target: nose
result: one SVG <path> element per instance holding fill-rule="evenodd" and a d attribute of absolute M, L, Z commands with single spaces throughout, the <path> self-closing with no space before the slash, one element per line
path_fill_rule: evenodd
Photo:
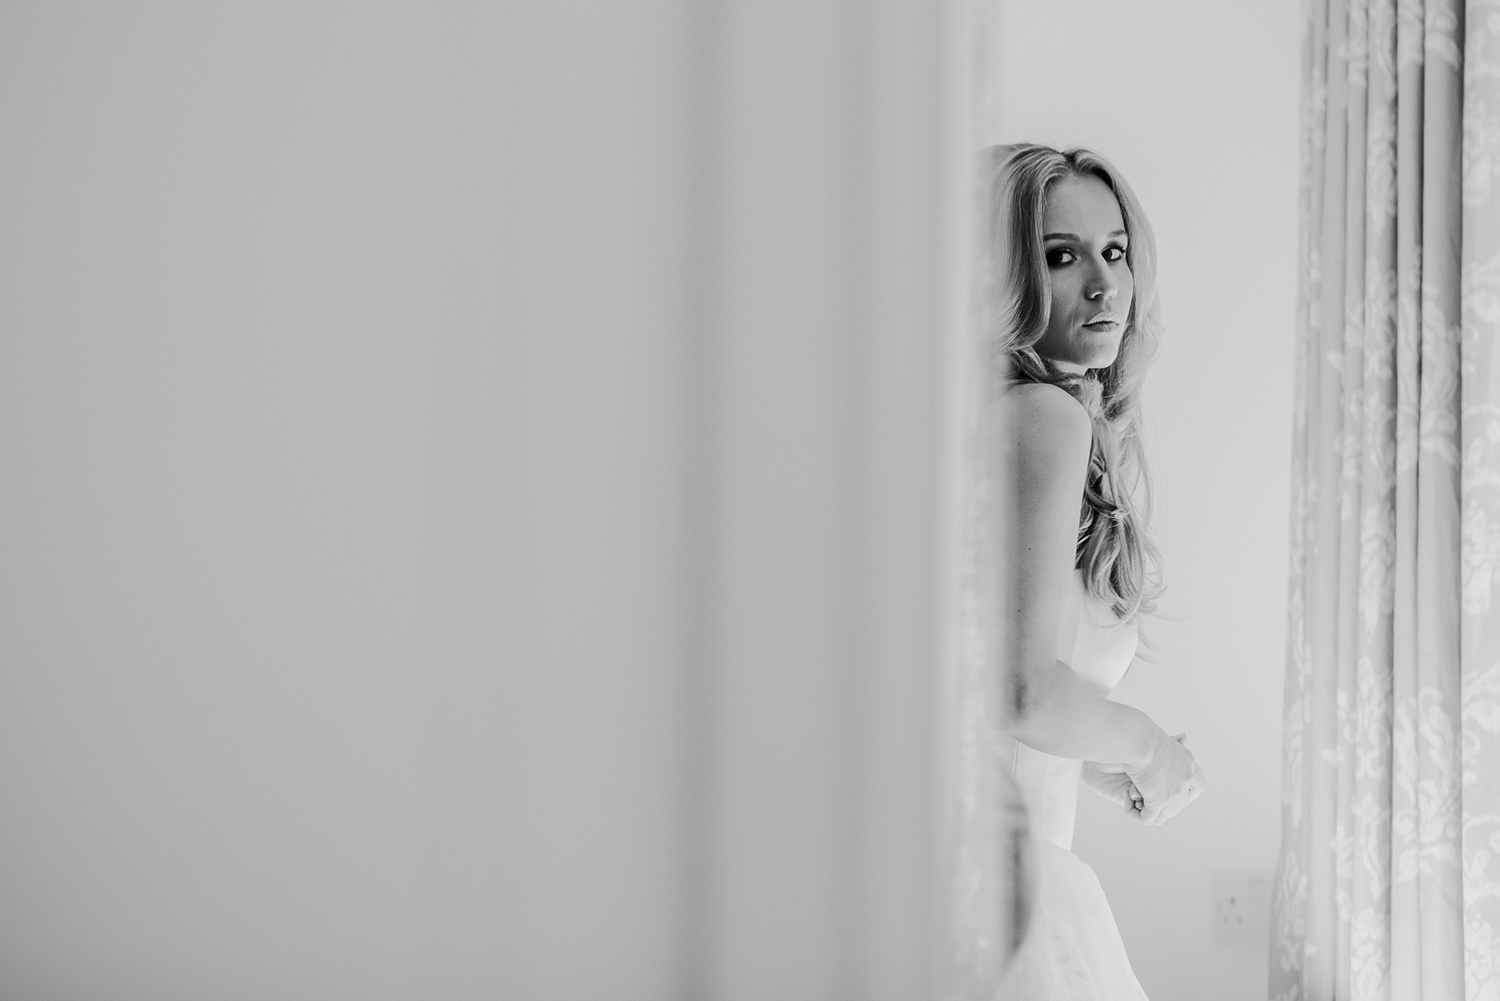
<path fill-rule="evenodd" d="M 1107 262 L 1096 259 L 1086 287 L 1086 295 L 1088 299 L 1106 302 L 1115 298 L 1118 292 L 1118 283 L 1115 279 Z"/>

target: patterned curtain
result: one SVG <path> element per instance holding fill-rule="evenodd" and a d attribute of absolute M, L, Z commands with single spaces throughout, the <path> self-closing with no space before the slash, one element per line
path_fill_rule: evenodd
<path fill-rule="evenodd" d="M 1500 1000 L 1500 350 L 1500 0 L 1306 0 L 1303 63 L 1302 237 L 1281 857 L 1276 887 L 1270 981 L 1273 999 Z"/>

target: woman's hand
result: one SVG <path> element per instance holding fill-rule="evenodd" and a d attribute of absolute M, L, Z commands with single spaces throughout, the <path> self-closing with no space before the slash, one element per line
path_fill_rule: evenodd
<path fill-rule="evenodd" d="M 1144 765 L 1127 768 L 1126 772 L 1144 799 L 1139 819 L 1148 824 L 1161 824 L 1182 810 L 1204 790 L 1205 781 L 1193 755 L 1185 748 L 1185 733 L 1169 738 L 1162 732 Z"/>
<path fill-rule="evenodd" d="M 1143 807 L 1143 798 L 1128 774 L 1124 765 L 1116 764 L 1103 764 L 1086 761 L 1082 764 L 1081 781 L 1107 800 L 1138 815 Z"/>

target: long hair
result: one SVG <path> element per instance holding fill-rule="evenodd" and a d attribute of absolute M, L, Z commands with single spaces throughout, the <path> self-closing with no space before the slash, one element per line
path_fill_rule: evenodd
<path fill-rule="evenodd" d="M 1161 586 L 1159 552 L 1149 533 L 1151 482 L 1142 447 L 1141 391 L 1144 374 L 1158 346 L 1162 326 L 1156 289 L 1154 237 L 1137 198 L 1116 168 L 1096 153 L 1077 148 L 1063 152 L 1033 143 L 990 147 L 986 152 L 991 205 L 987 304 L 992 344 L 1009 382 L 1040 382 L 1060 386 L 1083 404 L 1092 421 L 1092 445 L 1080 516 L 1075 562 L 1093 596 L 1110 604 L 1123 620 L 1153 611 Z M 1113 190 L 1127 230 L 1126 261 L 1133 278 L 1134 292 L 1117 356 L 1112 364 L 1082 376 L 1062 372 L 1034 350 L 1048 327 L 1051 303 L 1050 278 L 1042 239 L 1049 190 L 1058 180 L 1068 176 L 1097 177 Z"/>

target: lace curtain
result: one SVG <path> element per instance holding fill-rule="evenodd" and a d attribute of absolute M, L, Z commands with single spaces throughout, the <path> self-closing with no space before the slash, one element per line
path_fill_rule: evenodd
<path fill-rule="evenodd" d="M 1283 842 L 1275 894 L 1270 982 L 1275 999 L 1500 999 L 1500 599 L 1500 138 L 1500 0 L 1307 0 L 1304 33 L 1302 232 L 1293 485 L 1291 587 L 1284 733 Z"/>

